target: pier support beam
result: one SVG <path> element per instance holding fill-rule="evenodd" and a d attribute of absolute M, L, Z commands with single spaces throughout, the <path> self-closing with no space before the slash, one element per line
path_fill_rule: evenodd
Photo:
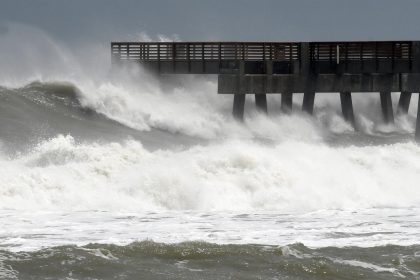
<path fill-rule="evenodd" d="M 346 121 L 352 124 L 353 128 L 356 129 L 354 114 L 353 108 L 352 97 L 351 92 L 340 92 L 340 96 L 342 111 L 343 116 Z"/>
<path fill-rule="evenodd" d="M 293 93 L 291 92 L 283 92 L 281 95 L 281 111 L 286 114 L 290 114 L 292 112 L 293 98 Z"/>
<path fill-rule="evenodd" d="M 246 95 L 244 94 L 234 94 L 233 107 L 233 115 L 235 119 L 239 121 L 243 121 L 244 115 L 245 99 Z"/>
<path fill-rule="evenodd" d="M 267 104 L 267 99 L 266 94 L 255 94 L 255 101 L 258 112 L 259 111 L 267 114 L 268 113 Z"/>
<path fill-rule="evenodd" d="M 419 144 L 420 142 L 420 96 L 419 96 L 417 112 L 416 128 L 415 135 L 415 139 Z"/>
<path fill-rule="evenodd" d="M 397 111 L 398 114 L 407 114 L 409 109 L 410 102 L 412 93 L 410 92 L 401 92 L 399 101 Z"/>
<path fill-rule="evenodd" d="M 315 92 L 313 91 L 309 91 L 304 93 L 302 108 L 303 111 L 311 115 L 313 114 L 314 106 Z"/>
<path fill-rule="evenodd" d="M 391 93 L 389 92 L 380 92 L 380 96 L 382 112 L 383 116 L 384 122 L 388 124 L 389 123 L 394 123 L 394 117 L 392 104 Z"/>

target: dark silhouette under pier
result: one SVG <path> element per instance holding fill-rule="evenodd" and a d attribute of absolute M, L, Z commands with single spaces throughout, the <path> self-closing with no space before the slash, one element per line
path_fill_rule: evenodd
<path fill-rule="evenodd" d="M 412 93 L 420 93 L 420 41 L 365 41 L 363 42 L 217 42 L 111 42 L 112 62 L 116 64 L 127 62 L 137 62 L 149 70 L 158 74 L 218 74 L 218 94 L 233 94 L 233 116 L 239 120 L 243 119 L 246 94 L 254 94 L 257 108 L 263 112 L 267 112 L 267 103 L 266 94 L 282 93 L 281 110 L 286 113 L 292 112 L 293 93 L 304 93 L 302 110 L 309 114 L 313 114 L 316 92 L 335 92 L 340 94 L 343 117 L 356 128 L 351 92 L 375 92 L 379 93 L 384 123 L 394 123 L 394 113 L 390 92 L 401 92 L 396 114 L 407 114 Z M 420 142 L 420 111 L 418 109 L 415 138 Z"/>

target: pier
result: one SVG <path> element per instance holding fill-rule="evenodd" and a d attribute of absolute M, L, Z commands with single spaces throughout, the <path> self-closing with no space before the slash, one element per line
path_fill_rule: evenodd
<path fill-rule="evenodd" d="M 378 93 L 384 122 L 394 123 L 394 110 L 391 98 L 391 92 L 400 92 L 400 97 L 395 113 L 407 115 L 412 93 L 420 93 L 420 41 L 370 41 L 350 42 L 111 42 L 112 64 L 132 62 L 139 63 L 148 70 L 159 75 L 182 74 L 211 74 L 218 75 L 218 94 L 233 94 L 233 116 L 240 121 L 244 116 L 245 98 L 247 94 L 254 94 L 256 107 L 267 114 L 267 94 L 281 94 L 281 110 L 286 113 L 292 113 L 293 93 L 304 93 L 302 110 L 309 114 L 313 114 L 316 94 L 332 92 L 339 94 L 344 119 L 356 127 L 352 98 L 352 92 Z M 420 142 L 420 110 L 418 110 L 415 137 L 416 141 Z M 420 97 L 418 107 L 420 109 Z"/>

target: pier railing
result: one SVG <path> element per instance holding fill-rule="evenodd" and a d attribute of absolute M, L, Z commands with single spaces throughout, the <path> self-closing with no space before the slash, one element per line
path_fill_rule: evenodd
<path fill-rule="evenodd" d="M 303 59 L 309 60 L 311 71 L 315 73 L 376 73 L 412 73 L 413 59 L 413 41 L 381 41 L 367 42 L 312 42 L 308 43 L 288 42 L 111 42 L 111 49 L 113 61 L 138 61 L 150 66 L 157 68 L 159 72 L 186 73 L 219 73 L 220 69 L 226 68 L 226 62 L 235 62 L 244 61 L 250 63 L 254 62 L 254 68 L 263 68 L 255 63 L 273 62 L 274 71 L 278 70 L 282 74 L 299 72 Z M 239 65 L 230 63 L 235 67 Z M 262 72 L 259 69 L 256 73 Z"/>
<path fill-rule="evenodd" d="M 315 72 L 327 73 L 330 72 L 335 73 L 339 68 L 343 72 L 351 71 L 352 72 L 364 72 L 368 73 L 383 72 L 411 72 L 413 59 L 412 50 L 412 42 L 321 42 L 319 43 L 310 43 L 310 55 L 311 65 Z"/>
<path fill-rule="evenodd" d="M 191 43 L 179 42 L 152 42 L 112 42 L 112 54 L 120 59 L 125 60 L 162 61 L 166 61 L 177 60 L 181 61 L 190 60 L 244 60 L 275 60 L 286 61 L 299 59 L 299 43 L 271 43 L 215 42 L 195 42 Z"/>

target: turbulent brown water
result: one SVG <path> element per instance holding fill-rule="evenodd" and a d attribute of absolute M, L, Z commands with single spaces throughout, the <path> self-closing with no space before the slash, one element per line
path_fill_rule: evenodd
<path fill-rule="evenodd" d="M 6 251 L 0 251 L 0 271 L 10 279 L 418 279 L 420 268 L 420 246 L 388 246 L 368 248 L 360 248 L 356 247 L 340 248 L 329 247 L 317 249 L 310 249 L 301 244 L 294 244 L 285 246 L 235 245 L 219 245 L 200 242 L 190 242 L 175 244 L 162 244 L 149 241 L 143 241 L 124 246 L 94 244 L 81 247 L 68 246 L 44 249 L 36 252 L 11 253 Z"/>

